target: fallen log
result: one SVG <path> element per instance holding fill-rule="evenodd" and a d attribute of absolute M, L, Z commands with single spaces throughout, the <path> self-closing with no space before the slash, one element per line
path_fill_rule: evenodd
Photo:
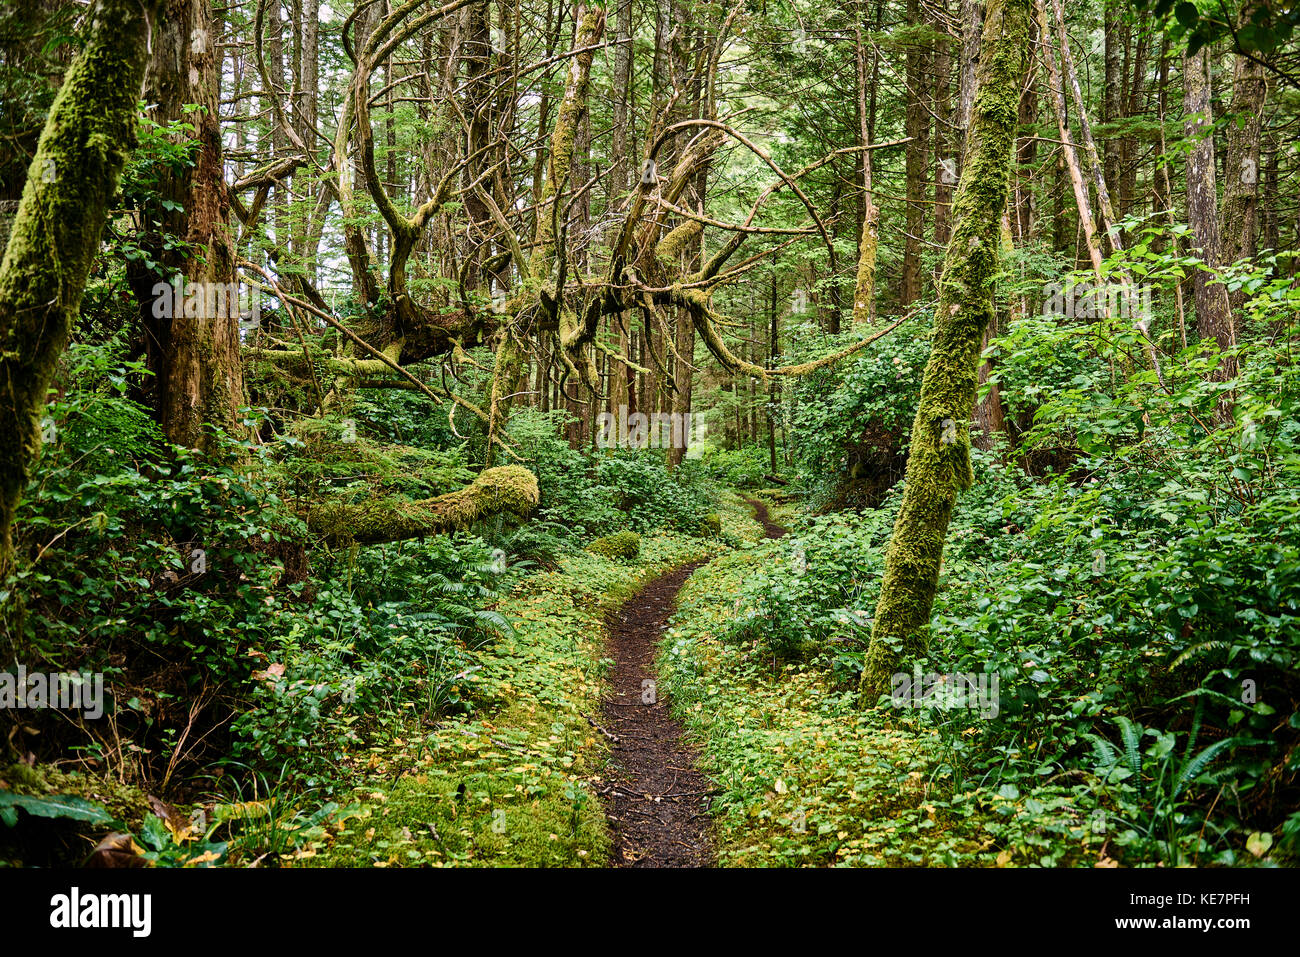
<path fill-rule="evenodd" d="M 469 486 L 454 492 L 422 500 L 383 498 L 357 503 L 327 500 L 307 507 L 304 517 L 310 530 L 331 545 L 374 544 L 436 535 L 467 527 L 477 520 L 503 513 L 525 516 L 539 503 L 539 491 L 536 478 L 526 467 L 507 465 L 483 470 Z"/>

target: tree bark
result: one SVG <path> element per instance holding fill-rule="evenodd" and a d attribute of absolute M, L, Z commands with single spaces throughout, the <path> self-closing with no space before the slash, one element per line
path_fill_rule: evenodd
<path fill-rule="evenodd" d="M 1226 141 L 1225 176 L 1222 214 L 1223 262 L 1229 264 L 1256 256 L 1259 227 L 1259 188 L 1261 172 L 1261 132 L 1266 90 L 1264 66 L 1255 59 L 1238 55 L 1235 59 L 1233 92 L 1225 134 Z M 1233 305 L 1240 307 L 1240 298 Z"/>
<path fill-rule="evenodd" d="M 1217 206 L 1215 152 L 1208 51 L 1203 48 L 1194 55 L 1184 56 L 1184 95 L 1185 133 L 1194 144 L 1187 158 L 1186 179 L 1188 223 L 1205 267 L 1194 272 L 1193 287 L 1198 332 L 1202 339 L 1214 339 L 1223 353 L 1235 347 L 1235 327 L 1226 287 L 1215 279 L 1213 273 L 1222 263 L 1222 244 Z M 1233 357 L 1223 356 L 1212 377 L 1217 381 L 1228 381 L 1236 376 L 1236 363 Z"/>
<path fill-rule="evenodd" d="M 855 325 L 873 323 L 875 315 L 875 292 L 879 210 L 874 201 L 872 160 L 870 150 L 863 150 L 861 166 L 863 214 L 859 242 L 852 321 Z M 870 79 L 868 75 L 866 51 L 861 24 L 855 28 L 855 65 L 857 101 L 856 106 L 859 122 L 859 134 L 862 147 L 870 145 L 872 118 L 868 97 Z"/>
<path fill-rule="evenodd" d="M 939 246 L 947 246 L 950 229 L 952 187 L 956 182 L 955 162 L 951 156 L 962 148 L 959 142 L 954 149 L 950 94 L 950 77 L 953 59 L 948 38 L 943 34 L 936 43 L 933 56 L 934 70 L 934 135 L 933 139 L 934 199 L 934 243 Z M 942 33 L 941 24 L 935 26 Z"/>
<path fill-rule="evenodd" d="M 194 128 L 178 138 L 193 151 L 194 165 L 175 170 L 159 169 L 159 198 L 169 203 L 142 211 L 156 224 L 143 241 L 162 271 L 136 267 L 129 270 L 145 333 L 147 362 L 153 374 L 155 413 L 164 433 L 173 444 L 206 451 L 212 447 L 211 425 L 235 433 L 237 410 L 245 403 L 242 367 L 239 360 L 239 297 L 226 296 L 223 304 L 212 294 L 215 289 L 234 290 L 236 254 L 229 226 L 230 205 L 224 180 L 219 112 L 219 39 L 209 0 L 163 0 L 145 83 L 145 98 L 154 106 L 154 118 L 158 123 L 187 122 Z M 173 237 L 184 239 L 184 248 L 176 248 Z M 183 303 L 175 291 L 186 291 Z"/>
<path fill-rule="evenodd" d="M 1068 123 L 1060 69 L 1058 65 L 1051 32 L 1047 22 L 1045 8 L 1041 0 L 1035 0 L 1039 32 L 1048 69 L 1049 91 L 1056 114 L 1062 157 L 1072 185 L 1081 226 L 1088 253 L 1095 275 L 1100 279 L 1102 268 L 1102 256 L 1096 224 L 1083 175 Z"/>
<path fill-rule="evenodd" d="M 929 152 L 928 145 L 929 115 L 926 102 L 927 96 L 926 70 L 927 52 L 920 43 L 911 43 L 906 52 L 907 103 L 905 114 L 905 131 L 910 140 L 907 144 L 905 156 L 907 201 L 903 268 L 900 304 L 904 309 L 920 298 L 925 225 L 924 203 L 927 193 L 926 169 Z M 919 0 L 907 0 L 907 21 L 914 26 L 923 22 Z"/>

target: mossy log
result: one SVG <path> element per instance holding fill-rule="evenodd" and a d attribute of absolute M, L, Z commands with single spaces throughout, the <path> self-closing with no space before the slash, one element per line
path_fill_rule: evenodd
<path fill-rule="evenodd" d="M 965 161 L 954 204 L 954 231 L 948 246 L 939 286 L 933 338 L 911 436 L 903 499 L 886 554 L 883 578 L 861 684 L 865 704 L 889 689 L 891 675 L 925 652 L 925 633 L 937 588 L 946 534 L 958 492 L 973 483 L 970 455 L 970 420 L 977 395 L 981 340 L 994 312 L 993 296 L 999 261 L 1001 222 L 1007 199 L 1021 92 L 1027 63 L 1029 0 L 991 0 L 987 7 L 972 122 L 967 138 Z"/>
<path fill-rule="evenodd" d="M 467 527 L 476 520 L 503 513 L 525 516 L 539 503 L 539 491 L 536 477 L 525 467 L 511 465 L 485 469 L 467 488 L 424 500 L 384 498 L 358 504 L 327 501 L 310 507 L 304 515 L 310 530 L 332 545 L 385 543 L 439 534 Z"/>

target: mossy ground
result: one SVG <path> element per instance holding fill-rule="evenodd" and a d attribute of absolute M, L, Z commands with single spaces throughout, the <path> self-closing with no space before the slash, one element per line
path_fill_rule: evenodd
<path fill-rule="evenodd" d="M 531 575 L 499 609 L 516 625 L 514 638 L 501 638 L 480 652 L 480 669 L 464 679 L 479 707 L 474 717 L 443 722 L 431 733 L 418 730 L 373 750 L 365 777 L 353 794 L 361 809 L 288 862 L 311 866 L 602 866 L 608 862 L 610 839 L 597 791 L 609 749 L 598 727 L 603 679 L 609 663 L 604 654 L 604 619 L 642 583 L 670 568 L 708 555 L 717 543 L 670 534 L 643 537 L 639 559 L 632 565 L 583 552 L 565 558 L 559 570 Z"/>
<path fill-rule="evenodd" d="M 719 497 L 718 512 L 721 524 L 721 537 L 725 540 L 740 542 L 757 542 L 763 539 L 763 528 L 753 515 L 753 509 L 741 494 L 734 491 L 723 491 Z"/>
<path fill-rule="evenodd" d="M 640 547 L 640 537 L 636 532 L 622 531 L 595 540 L 588 544 L 587 550 L 597 555 L 611 559 L 635 559 L 638 555 Z"/>

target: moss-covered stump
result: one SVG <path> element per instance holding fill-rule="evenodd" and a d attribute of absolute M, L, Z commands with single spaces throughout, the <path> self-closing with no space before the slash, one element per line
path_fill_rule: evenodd
<path fill-rule="evenodd" d="M 587 546 L 587 550 L 600 556 L 612 559 L 636 559 L 640 551 L 640 536 L 636 533 L 628 531 L 620 532 L 594 540 Z"/>
<path fill-rule="evenodd" d="M 62 771 L 45 765 L 30 767 L 21 763 L 0 768 L 0 807 L 7 811 L 8 820 L 0 824 L 0 866 L 76 867 L 83 864 L 98 840 L 112 827 L 120 825 L 137 832 L 151 810 L 148 796 L 138 788 L 123 784 L 110 777 Z M 48 809 L 36 809 L 13 800 L 14 796 L 35 798 L 48 803 Z M 102 811 L 101 817 L 92 818 L 90 811 Z"/>

